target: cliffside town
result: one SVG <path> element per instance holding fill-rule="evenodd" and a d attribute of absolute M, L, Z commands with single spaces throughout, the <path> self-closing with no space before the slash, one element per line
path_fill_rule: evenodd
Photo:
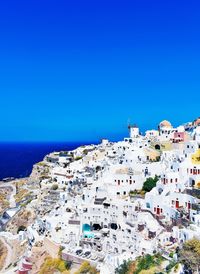
<path fill-rule="evenodd" d="M 7 256 L 2 263 L 1 273 L 17 273 L 21 274 L 36 273 L 46 273 L 42 269 L 48 256 L 72 263 L 72 267 L 66 267 L 66 273 L 77 273 L 80 264 L 86 261 L 101 274 L 114 274 L 116 270 L 124 261 L 134 261 L 139 257 L 148 254 L 160 254 L 168 265 L 172 260 L 177 262 L 177 250 L 187 241 L 194 238 L 200 239 L 200 118 L 192 122 L 181 125 L 175 128 L 170 122 L 165 120 L 160 123 L 157 130 L 148 130 L 142 135 L 137 125 L 129 125 L 129 136 L 118 142 L 111 142 L 104 138 L 100 144 L 83 146 L 71 151 L 54 152 L 46 156 L 43 161 L 35 165 L 29 178 L 3 183 L 0 186 L 4 188 L 0 224 L 0 237 L 7 248 Z M 177 273 L 183 273 L 183 267 L 180 265 Z M 60 273 L 64 271 L 58 270 L 50 273 Z M 165 274 L 165 266 L 161 269 Z"/>

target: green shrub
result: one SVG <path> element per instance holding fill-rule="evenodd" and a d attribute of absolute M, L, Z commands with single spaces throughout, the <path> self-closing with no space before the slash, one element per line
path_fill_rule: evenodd
<path fill-rule="evenodd" d="M 53 190 L 57 190 L 58 188 L 58 184 L 53 184 L 51 188 Z"/>
<path fill-rule="evenodd" d="M 159 177 L 157 175 L 153 178 L 151 177 L 147 178 L 143 185 L 143 186 L 142 190 L 146 192 L 150 192 L 156 185 L 157 181 L 158 183 Z"/>
<path fill-rule="evenodd" d="M 122 264 L 117 268 L 115 269 L 115 273 L 118 274 L 127 274 L 129 271 L 131 263 L 131 262 L 129 259 L 128 261 L 124 260 Z"/>
<path fill-rule="evenodd" d="M 167 264 L 166 271 L 168 273 L 170 273 L 173 267 L 174 268 L 176 266 L 177 262 L 173 261 L 172 260 L 169 264 L 168 266 Z"/>
<path fill-rule="evenodd" d="M 78 270 L 78 271 L 75 272 L 75 274 L 96 274 L 98 273 L 96 269 L 89 264 L 91 263 L 84 261 L 86 262 L 83 262 Z"/>
<path fill-rule="evenodd" d="M 81 160 L 83 158 L 80 156 L 78 156 L 73 159 L 76 161 Z"/>

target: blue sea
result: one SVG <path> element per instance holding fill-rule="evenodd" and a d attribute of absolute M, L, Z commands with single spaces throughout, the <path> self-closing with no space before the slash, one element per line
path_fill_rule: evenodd
<path fill-rule="evenodd" d="M 48 153 L 55 151 L 60 151 L 64 150 L 65 151 L 72 150 L 86 143 L 0 143 L 0 181 L 4 178 L 11 177 L 20 178 L 29 176 L 32 170 L 33 165 L 38 162 L 42 160 Z"/>

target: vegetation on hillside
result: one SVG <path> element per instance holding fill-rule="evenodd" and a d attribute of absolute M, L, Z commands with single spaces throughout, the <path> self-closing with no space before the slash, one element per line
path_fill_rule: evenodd
<path fill-rule="evenodd" d="M 5 261 L 7 254 L 7 249 L 4 245 L 2 241 L 0 239 L 0 270 L 1 270 L 5 262 Z"/>
<path fill-rule="evenodd" d="M 39 274 L 54 274 L 56 270 L 59 273 L 68 274 L 70 273 L 69 268 L 68 262 L 63 260 L 60 258 L 55 258 L 47 257 L 44 262 L 40 270 Z"/>
<path fill-rule="evenodd" d="M 14 194 L 14 196 L 16 203 L 18 203 L 22 201 L 28 197 L 29 195 L 30 197 L 30 192 L 26 189 L 21 188 L 15 196 Z"/>
<path fill-rule="evenodd" d="M 7 199 L 7 195 L 6 197 L 7 193 L 3 193 L 3 192 L 4 191 L 0 190 L 2 193 L 0 193 L 0 213 L 1 213 L 6 209 L 9 207 L 9 201 Z"/>
<path fill-rule="evenodd" d="M 130 197 L 139 196 L 143 196 L 144 198 L 145 192 L 144 190 L 130 190 L 129 195 Z"/>
<path fill-rule="evenodd" d="M 82 156 L 78 156 L 73 159 L 76 161 L 83 159 L 82 158 Z"/>
<path fill-rule="evenodd" d="M 115 273 L 118 274 L 130 274 L 131 272 L 131 267 L 132 262 L 129 260 L 126 261 L 125 259 L 122 264 L 117 268 L 116 267 Z M 134 269 L 132 269 L 134 271 L 135 271 L 135 267 Z M 132 273 L 134 273 L 133 271 Z"/>
<path fill-rule="evenodd" d="M 83 262 L 78 270 L 78 271 L 75 272 L 75 274 L 97 274 L 99 273 L 96 269 L 95 267 L 91 266 L 89 262 L 85 261 L 86 262 Z"/>
<path fill-rule="evenodd" d="M 199 273 L 200 269 L 200 240 L 194 238 L 184 243 L 182 248 L 179 252 L 179 261 L 182 263 L 189 269 L 194 273 Z"/>
<path fill-rule="evenodd" d="M 160 270 L 159 269 L 159 268 L 163 260 L 162 256 L 160 254 L 150 255 L 148 254 L 138 258 L 135 262 L 128 261 L 124 261 L 115 271 L 116 274 L 142 274 L 143 270 L 144 272 L 145 273 L 155 273 Z M 146 269 L 147 271 L 147 272 L 145 271 Z"/>
<path fill-rule="evenodd" d="M 181 248 L 176 251 L 177 255 L 178 255 L 177 260 L 170 260 L 167 266 L 163 270 L 163 258 L 161 254 L 151 255 L 147 254 L 136 259 L 134 262 L 129 260 L 122 263 L 115 271 L 116 274 L 153 274 L 158 273 L 156 274 L 169 273 L 176 273 L 181 263 L 188 272 L 193 273 L 200 273 L 200 240 L 193 238 L 193 239 L 186 241 Z"/>

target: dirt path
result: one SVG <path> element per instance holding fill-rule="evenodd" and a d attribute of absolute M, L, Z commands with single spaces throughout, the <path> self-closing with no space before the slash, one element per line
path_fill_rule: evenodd
<path fill-rule="evenodd" d="M 8 243 L 6 242 L 5 238 L 2 237 L 0 238 L 2 242 L 6 247 L 7 249 L 7 254 L 6 259 L 4 265 L 4 266 L 1 271 L 2 274 L 3 274 L 7 266 L 9 266 L 10 263 L 12 263 L 12 249 Z"/>
<path fill-rule="evenodd" d="M 8 182 L 10 183 L 4 183 L 0 184 L 0 188 L 5 188 L 7 187 L 12 188 L 12 191 L 10 195 L 9 201 L 10 205 L 11 208 L 16 207 L 15 198 L 14 200 L 14 195 L 16 195 L 16 187 L 14 183 L 12 182 Z"/>

